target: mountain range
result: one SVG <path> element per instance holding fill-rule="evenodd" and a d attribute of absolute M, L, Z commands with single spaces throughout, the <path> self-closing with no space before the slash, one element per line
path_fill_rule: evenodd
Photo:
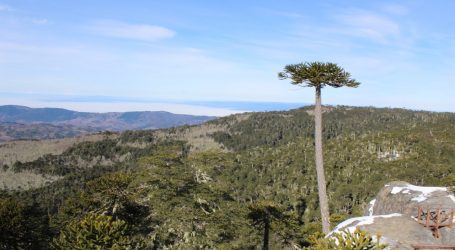
<path fill-rule="evenodd" d="M 0 134 L 0 141 L 19 139 L 46 139 L 70 137 L 100 131 L 118 131 L 148 129 L 166 128 L 184 125 L 190 125 L 199 124 L 215 118 L 217 118 L 212 116 L 199 116 L 179 114 L 175 114 L 163 111 L 116 112 L 101 113 L 81 112 L 58 108 L 32 108 L 23 106 L 11 105 L 0 106 L 0 127 L 2 128 Z"/>

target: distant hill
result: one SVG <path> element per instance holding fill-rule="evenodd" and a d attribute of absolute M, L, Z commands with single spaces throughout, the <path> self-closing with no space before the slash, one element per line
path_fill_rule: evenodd
<path fill-rule="evenodd" d="M 117 131 L 147 129 L 167 128 L 177 126 L 199 124 L 215 118 L 211 116 L 200 116 L 176 114 L 162 111 L 122 112 L 96 113 L 84 112 L 80 112 L 57 108 L 33 108 L 22 106 L 10 105 L 0 106 L 0 126 L 2 129 L 0 132 L 0 141 L 19 139 L 44 139 L 69 137 L 99 131 Z"/>
<path fill-rule="evenodd" d="M 15 140 L 32 140 L 53 139 L 57 139 L 70 137 L 74 137 L 86 134 L 93 133 L 98 131 L 97 129 L 88 127 L 84 128 L 74 126 L 70 125 L 56 125 L 45 123 L 30 124 L 26 124 L 10 122 L 0 122 L 0 142 L 10 141 Z"/>

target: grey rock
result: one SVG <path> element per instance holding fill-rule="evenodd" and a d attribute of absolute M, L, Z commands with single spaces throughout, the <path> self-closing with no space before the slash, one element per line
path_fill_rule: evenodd
<path fill-rule="evenodd" d="M 373 215 L 379 215 L 395 213 L 399 213 L 411 216 L 417 216 L 418 207 L 420 206 L 424 209 L 431 208 L 455 208 L 455 197 L 447 188 L 439 187 L 425 187 L 415 186 L 405 182 L 391 182 L 382 188 L 376 197 L 376 201 L 373 207 Z"/>
<path fill-rule="evenodd" d="M 443 244 L 455 244 L 455 228 L 454 228 L 445 227 L 440 229 L 441 239 Z"/>
<path fill-rule="evenodd" d="M 426 244 L 443 244 L 442 238 L 434 238 L 431 231 L 422 226 L 409 216 L 400 214 L 392 214 L 390 215 L 368 216 L 352 218 L 340 224 L 329 236 L 335 232 L 339 232 L 345 230 L 352 232 L 357 228 L 369 232 L 372 236 L 381 235 L 381 243 L 385 243 L 394 249 L 414 249 L 410 246 L 417 243 Z"/>
<path fill-rule="evenodd" d="M 451 191 L 443 187 L 427 187 L 415 186 L 405 182 L 398 181 L 386 184 L 379 192 L 375 199 L 371 202 L 364 212 L 366 216 L 362 217 L 352 218 L 338 225 L 328 237 L 330 237 L 334 232 L 346 230 L 352 232 L 357 228 L 369 232 L 372 236 L 381 235 L 381 243 L 387 243 L 393 249 L 412 249 L 411 244 L 455 244 L 455 228 L 444 227 L 439 229 L 441 237 L 437 238 L 433 237 L 432 231 L 421 224 L 415 219 L 419 207 L 425 210 L 429 208 L 434 209 L 440 208 L 451 209 L 455 209 L 455 196 Z"/>

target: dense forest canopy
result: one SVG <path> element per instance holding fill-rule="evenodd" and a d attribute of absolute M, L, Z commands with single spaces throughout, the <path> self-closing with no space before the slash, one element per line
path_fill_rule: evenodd
<path fill-rule="evenodd" d="M 0 249 L 45 249 L 92 248 L 101 245 L 109 249 L 157 249 L 172 248 L 195 249 L 254 249 L 262 245 L 265 224 L 268 228 L 270 249 L 291 249 L 311 245 L 310 235 L 316 235 L 321 231 L 314 163 L 314 128 L 312 106 L 284 112 L 247 113 L 225 117 L 196 126 L 185 126 L 162 130 L 130 131 L 118 134 L 104 133 L 97 139 L 74 144 L 61 153 L 41 155 L 34 160 L 5 164 L 0 171 L 18 175 L 29 173 L 38 176 L 54 177 L 36 187 L 10 187 L 4 184 L 0 197 Z M 348 217 L 362 214 L 367 204 L 385 183 L 395 180 L 401 180 L 420 185 L 455 185 L 455 114 L 366 107 L 325 106 L 323 127 L 324 153 L 332 225 Z"/>

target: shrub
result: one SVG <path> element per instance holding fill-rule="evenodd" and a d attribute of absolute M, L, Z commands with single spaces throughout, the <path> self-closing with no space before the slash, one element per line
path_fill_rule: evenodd
<path fill-rule="evenodd" d="M 388 246 L 384 244 L 380 244 L 380 235 L 378 235 L 374 238 L 367 232 L 357 229 L 352 233 L 348 232 L 350 231 L 345 230 L 339 233 L 334 233 L 332 237 L 320 238 L 313 237 L 310 241 L 314 244 L 307 248 L 307 250 L 331 250 L 329 249 L 338 250 L 379 250 L 384 249 Z"/>
<path fill-rule="evenodd" d="M 134 249 L 138 247 L 127 234 L 128 226 L 126 222 L 122 220 L 115 220 L 110 216 L 93 214 L 89 214 L 82 219 L 83 220 L 73 222 L 61 231 L 59 237 L 55 238 L 52 243 L 52 248 L 55 249 Z"/>

